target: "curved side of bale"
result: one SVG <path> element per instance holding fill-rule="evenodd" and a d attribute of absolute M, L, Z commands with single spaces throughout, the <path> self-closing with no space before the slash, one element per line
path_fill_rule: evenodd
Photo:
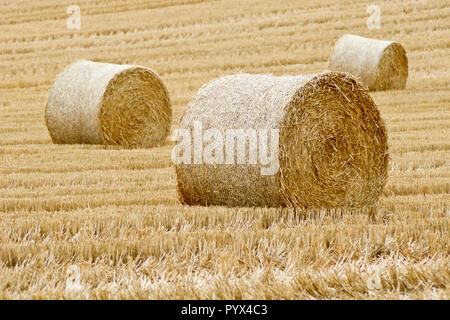
<path fill-rule="evenodd" d="M 276 155 L 279 160 L 279 169 L 274 175 L 261 175 L 262 164 L 204 164 L 176 164 L 178 190 L 180 202 L 191 205 L 260 206 L 273 207 L 359 207 L 374 204 L 378 199 L 386 182 L 388 157 L 387 136 L 383 122 L 375 105 L 364 86 L 346 73 L 326 72 L 318 75 L 277 77 L 270 75 L 256 75 L 240 74 L 220 78 L 202 87 L 190 103 L 181 121 L 181 128 L 192 130 L 194 122 L 201 122 L 204 131 L 213 128 L 218 129 L 225 137 L 227 129 L 279 129 L 279 147 Z"/>
<path fill-rule="evenodd" d="M 329 69 L 334 71 L 347 72 L 358 77 L 372 90 L 405 89 L 408 73 L 408 64 L 406 52 L 402 46 L 396 42 L 371 39 L 353 35 L 343 35 L 337 42 L 329 62 Z"/>
<path fill-rule="evenodd" d="M 50 91 L 46 108 L 45 120 L 53 143 L 68 144 L 75 143 L 120 145 L 132 147 L 144 146 L 149 147 L 164 142 L 170 130 L 171 112 L 171 106 L 168 91 L 159 77 L 150 69 L 138 66 L 109 64 L 86 61 L 78 61 L 66 68 L 56 79 Z"/>

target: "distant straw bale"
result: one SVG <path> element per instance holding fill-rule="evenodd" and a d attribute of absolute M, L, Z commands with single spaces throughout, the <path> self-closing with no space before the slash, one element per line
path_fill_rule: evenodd
<path fill-rule="evenodd" d="M 406 85 L 408 74 L 408 61 L 405 50 L 402 45 L 396 42 L 376 40 L 353 35 L 344 35 L 337 42 L 329 62 L 329 69 L 336 71 L 347 72 L 352 74 L 361 78 L 362 82 L 368 86 L 371 91 L 395 89 L 404 89 Z"/>
<path fill-rule="evenodd" d="M 274 175 L 262 175 L 261 169 L 268 167 L 261 162 L 251 163 L 249 159 L 249 141 L 246 151 L 246 163 L 229 163 L 181 162 L 175 163 L 180 202 L 190 205 L 203 205 L 289 207 L 358 207 L 374 205 L 378 199 L 387 180 L 388 150 L 386 129 L 375 104 L 365 87 L 353 77 L 346 73 L 326 72 L 320 74 L 305 76 L 284 76 L 239 74 L 220 78 L 202 87 L 190 103 L 181 121 L 180 128 L 193 133 L 195 123 L 201 123 L 203 135 L 207 130 L 216 129 L 225 137 L 230 129 L 279 130 L 279 148 L 275 151 L 279 164 L 279 169 Z M 268 138 L 264 148 L 272 149 Z M 209 142 L 204 139 L 201 147 L 206 148 Z"/>
<path fill-rule="evenodd" d="M 83 61 L 79 61 L 66 68 L 56 79 L 50 91 L 46 108 L 45 120 L 53 142 L 60 144 L 98 144 L 119 145 L 131 147 L 151 147 L 163 143 L 169 132 L 172 111 L 168 92 L 166 87 L 157 74 L 150 69 L 141 66 L 121 65 Z"/>

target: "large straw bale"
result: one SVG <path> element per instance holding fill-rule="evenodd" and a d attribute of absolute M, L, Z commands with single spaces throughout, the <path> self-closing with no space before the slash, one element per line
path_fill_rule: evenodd
<path fill-rule="evenodd" d="M 352 74 L 361 78 L 362 82 L 368 86 L 371 91 L 395 89 L 404 89 L 406 85 L 408 74 L 408 61 L 405 50 L 402 45 L 396 42 L 370 39 L 354 35 L 344 35 L 337 42 L 329 62 L 329 69 L 336 71 L 347 72 Z"/>
<path fill-rule="evenodd" d="M 262 175 L 261 168 L 266 167 L 259 162 L 253 165 L 247 157 L 245 164 L 197 163 L 176 162 L 177 183 L 180 202 L 190 205 L 203 205 L 289 207 L 318 208 L 371 206 L 376 203 L 387 180 L 388 150 L 386 129 L 375 104 L 365 87 L 348 73 L 327 72 L 306 76 L 284 76 L 239 74 L 223 77 L 203 86 L 190 103 L 181 121 L 180 128 L 192 133 L 194 123 L 201 123 L 203 132 L 215 128 L 225 137 L 228 129 L 279 129 L 279 147 L 276 155 L 279 162 L 279 170 L 273 175 Z M 203 149 L 209 143 L 203 140 Z M 270 149 L 268 138 L 266 148 Z"/>
<path fill-rule="evenodd" d="M 167 88 L 157 74 L 147 67 L 101 63 L 81 60 L 71 65 L 60 74 L 55 81 L 50 91 L 46 108 L 45 120 L 51 137 L 54 143 L 65 144 L 73 144 L 77 143 L 119 145 L 131 147 L 150 147 L 160 144 L 165 141 L 170 129 L 171 113 L 171 106 Z"/>

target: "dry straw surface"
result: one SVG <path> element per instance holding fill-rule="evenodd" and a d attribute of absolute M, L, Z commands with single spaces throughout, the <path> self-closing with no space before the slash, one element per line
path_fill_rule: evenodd
<path fill-rule="evenodd" d="M 47 104 L 45 117 L 47 126 L 54 143 L 65 144 L 81 143 L 92 144 L 102 144 L 119 145 L 133 147 L 151 147 L 163 143 L 169 133 L 171 118 L 171 106 L 167 89 L 160 78 L 151 70 L 145 67 L 126 65 L 120 65 L 87 61 L 78 61 L 67 68 L 57 77 L 50 91 Z"/>
<path fill-rule="evenodd" d="M 341 37 L 337 42 L 329 62 L 329 68 L 332 70 L 348 72 L 355 75 L 359 76 L 366 85 L 372 90 L 404 89 L 406 85 L 408 74 L 408 61 L 405 50 L 401 44 L 393 41 L 385 41 L 366 38 L 348 34 Z"/>
<path fill-rule="evenodd" d="M 67 6 L 75 4 L 73 0 L 36 0 L 32 1 L 0 1 L 0 299 L 396 299 L 450 299 L 450 93 L 450 19 L 448 1 L 422 0 L 376 0 L 382 11 L 381 30 L 367 30 L 367 8 L 374 0 L 349 1 L 333 0 L 235 0 L 219 1 L 197 0 L 144 0 L 76 1 L 82 12 L 80 31 L 67 29 Z M 173 108 L 172 131 L 178 128 L 181 116 L 201 86 L 220 77 L 239 73 L 284 75 L 317 74 L 328 68 L 328 60 L 338 38 L 349 33 L 379 39 L 389 39 L 401 43 L 408 53 L 409 75 L 406 90 L 375 91 L 370 93 L 386 125 L 390 157 L 388 181 L 377 203 L 378 209 L 373 217 L 356 210 L 304 210 L 288 208 L 255 208 L 181 205 L 177 197 L 177 177 L 170 158 L 173 145 L 169 143 L 150 149 L 81 144 L 53 144 L 43 118 L 49 90 L 58 74 L 77 59 L 149 66 L 157 71 L 169 90 Z"/>
<path fill-rule="evenodd" d="M 261 175 L 261 164 L 207 164 L 181 164 L 176 168 L 180 198 L 183 203 L 188 204 L 240 206 L 286 206 L 310 208 L 315 207 L 354 207 L 372 205 L 377 201 L 387 180 L 388 150 L 386 129 L 378 111 L 366 88 L 351 76 L 345 73 L 327 72 L 308 76 L 283 76 L 239 74 L 220 78 L 202 87 L 190 103 L 181 123 L 181 128 L 193 130 L 193 121 L 201 121 L 204 130 L 213 128 L 219 129 L 225 138 L 227 129 L 280 129 L 278 157 L 281 169 L 274 175 Z M 268 138 L 266 150 L 270 150 L 270 140 Z"/>

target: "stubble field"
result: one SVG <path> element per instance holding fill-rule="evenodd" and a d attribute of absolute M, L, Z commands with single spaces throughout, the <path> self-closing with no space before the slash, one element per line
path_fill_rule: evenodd
<path fill-rule="evenodd" d="M 127 298 L 280 299 L 317 298 L 396 299 L 402 298 L 450 299 L 449 225 L 450 206 L 450 2 L 446 0 L 376 1 L 381 9 L 381 29 L 369 30 L 366 26 L 368 1 L 308 0 L 183 1 L 179 0 L 81 1 L 38 0 L 30 1 L 0 1 L 0 298 Z M 174 109 L 173 130 L 189 100 L 203 84 L 219 76 L 240 72 L 286 74 L 309 74 L 323 71 L 337 39 L 345 33 L 398 41 L 404 45 L 409 59 L 409 76 L 406 90 L 371 93 L 387 125 L 391 158 L 388 183 L 373 216 L 364 212 L 254 208 L 192 207 L 179 205 L 176 193 L 176 177 L 170 158 L 173 141 L 155 149 L 129 149 L 91 145 L 53 145 L 45 125 L 44 112 L 48 91 L 57 74 L 76 59 L 145 65 L 157 71 L 169 89 Z M 68 30 L 66 8 L 73 3 L 81 7 L 81 30 Z"/>

